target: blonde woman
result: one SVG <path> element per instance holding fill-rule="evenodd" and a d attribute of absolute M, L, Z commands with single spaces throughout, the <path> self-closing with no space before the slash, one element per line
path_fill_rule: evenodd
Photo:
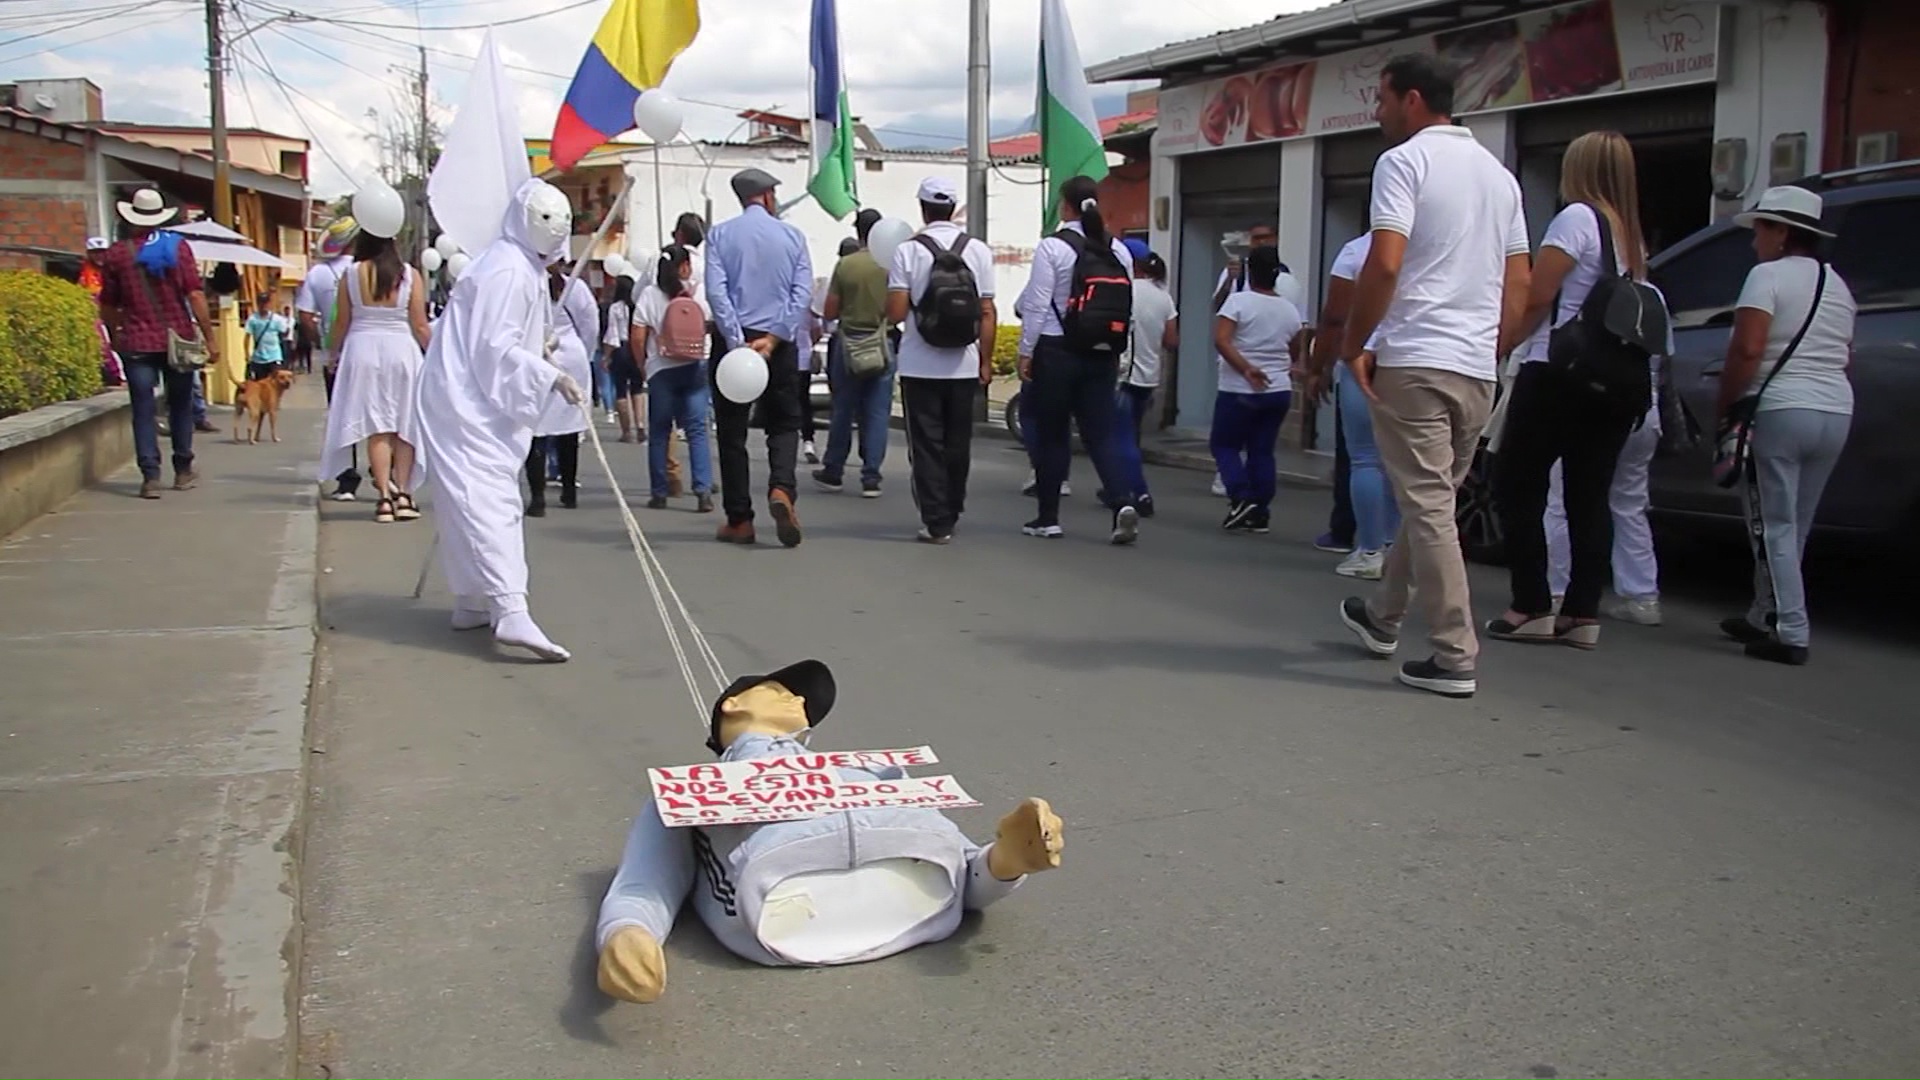
<path fill-rule="evenodd" d="M 1652 403 L 1650 371 L 1647 401 L 1632 409 L 1617 407 L 1569 377 L 1565 369 L 1548 359 L 1551 331 L 1573 319 L 1603 276 L 1625 275 L 1645 281 L 1647 254 L 1638 206 L 1635 162 L 1629 142 L 1617 132 L 1601 131 L 1577 138 L 1564 155 L 1560 191 L 1566 207 L 1550 223 L 1535 259 L 1526 311 L 1512 340 L 1517 369 L 1494 467 L 1494 493 L 1506 538 L 1512 589 L 1511 607 L 1486 628 L 1495 639 L 1598 647 L 1600 602 L 1610 578 L 1614 530 L 1610 501 L 1616 467 L 1626 442 Z M 1571 564 L 1563 601 L 1556 618 L 1549 581 L 1549 550 L 1544 522 L 1555 464 L 1560 471 Z"/>

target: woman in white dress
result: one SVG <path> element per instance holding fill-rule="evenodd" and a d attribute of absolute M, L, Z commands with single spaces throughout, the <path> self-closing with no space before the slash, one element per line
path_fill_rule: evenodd
<path fill-rule="evenodd" d="M 576 508 L 580 434 L 588 426 L 588 411 L 555 395 L 537 423 L 525 470 L 532 495 L 526 516 L 544 517 L 548 455 L 551 447 L 558 464 L 558 478 L 561 485 L 560 505 L 566 509 Z M 565 265 L 557 264 L 549 268 L 549 294 L 557 306 L 553 323 L 556 341 L 553 361 L 580 385 L 591 385 L 592 369 L 588 343 L 598 340 L 599 311 L 588 285 L 576 279 L 568 285 Z"/>
<path fill-rule="evenodd" d="M 356 241 L 353 265 L 338 296 L 329 344 L 339 361 L 319 476 L 328 479 L 342 470 L 353 447 L 363 440 L 368 442 L 371 477 L 379 495 L 374 519 L 380 523 L 416 520 L 421 515 L 411 494 L 416 450 L 397 433 L 407 429 L 414 400 L 414 388 L 430 333 L 426 314 L 425 291 L 415 272 L 402 261 L 393 239 L 375 236 L 363 228 Z"/>

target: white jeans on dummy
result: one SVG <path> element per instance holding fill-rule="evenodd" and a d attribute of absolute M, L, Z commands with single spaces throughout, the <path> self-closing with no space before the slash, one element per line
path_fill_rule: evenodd
<path fill-rule="evenodd" d="M 1641 428 L 1630 434 L 1617 463 L 1610 494 L 1610 505 L 1613 528 L 1612 561 L 1615 593 L 1626 599 L 1651 599 L 1659 596 L 1657 559 L 1648 515 L 1650 466 L 1662 432 L 1658 408 L 1650 409 Z M 1561 466 L 1556 463 L 1552 468 L 1545 524 L 1549 551 L 1549 585 L 1554 596 L 1565 595 L 1571 571 L 1570 545 L 1562 492 Z"/>

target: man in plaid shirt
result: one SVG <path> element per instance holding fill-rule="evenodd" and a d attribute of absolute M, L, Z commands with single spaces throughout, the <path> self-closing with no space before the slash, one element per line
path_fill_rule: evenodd
<path fill-rule="evenodd" d="M 131 400 L 136 456 L 143 478 L 140 497 L 158 500 L 162 486 L 154 389 L 164 382 L 169 412 L 176 492 L 193 489 L 199 478 L 193 466 L 194 402 L 198 373 L 175 371 L 168 364 L 168 334 L 205 341 L 216 364 L 218 346 L 203 286 L 193 255 L 182 237 L 155 231 L 176 217 L 177 208 L 167 207 L 157 191 L 145 188 L 117 206 L 119 214 L 132 228 L 133 238 L 110 247 L 102 261 L 101 312 L 123 364 Z"/>

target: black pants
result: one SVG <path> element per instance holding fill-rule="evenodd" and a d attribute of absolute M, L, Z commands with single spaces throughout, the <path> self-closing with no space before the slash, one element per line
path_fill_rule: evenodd
<path fill-rule="evenodd" d="M 899 380 L 906 426 L 908 452 L 915 503 L 928 530 L 938 536 L 950 535 L 964 510 L 971 460 L 975 400 L 981 388 L 977 380 L 903 377 Z"/>
<path fill-rule="evenodd" d="M 1033 460 L 1035 466 L 1040 525 L 1058 524 L 1061 485 L 1068 475 L 1071 456 L 1071 434 L 1075 422 L 1094 464 L 1109 508 L 1132 505 L 1135 494 L 1111 439 L 1115 415 L 1116 356 L 1073 352 L 1059 338 L 1042 337 L 1036 347 L 1032 365 L 1032 379 L 1024 396 L 1029 417 L 1022 422 L 1034 424 Z"/>
<path fill-rule="evenodd" d="M 1573 618 L 1597 618 L 1602 595 L 1611 576 L 1612 521 L 1608 499 L 1616 464 L 1635 419 L 1610 415 L 1585 394 L 1570 387 L 1559 370 L 1544 363 L 1526 363 L 1515 380 L 1499 449 L 1494 458 L 1494 494 L 1506 542 L 1515 611 L 1532 616 L 1545 615 L 1552 609 L 1544 519 L 1553 464 L 1560 462 L 1571 553 L 1571 576 L 1560 614 Z"/>
<path fill-rule="evenodd" d="M 1347 447 L 1342 419 L 1342 410 L 1336 407 L 1334 413 L 1336 454 L 1333 481 L 1334 486 L 1333 507 L 1329 517 L 1328 531 L 1332 540 L 1339 544 L 1353 544 L 1357 531 L 1350 486 L 1351 462 Z"/>
<path fill-rule="evenodd" d="M 544 503 L 547 478 L 547 462 L 549 445 L 553 447 L 558 459 L 562 498 L 570 502 L 575 497 L 577 486 L 580 434 L 574 434 L 534 437 L 526 463 L 526 472 L 533 502 Z"/>
<path fill-rule="evenodd" d="M 783 341 L 768 358 L 769 382 L 760 400 L 749 405 L 732 402 L 719 392 L 717 380 L 719 354 L 710 365 L 710 372 L 723 507 L 730 525 L 754 520 L 747 438 L 756 408 L 765 432 L 768 460 L 768 491 L 780 491 L 797 500 L 796 463 L 805 391 L 797 365 L 796 345 Z M 744 337 L 750 343 L 768 335 L 764 331 L 747 330 Z"/>

